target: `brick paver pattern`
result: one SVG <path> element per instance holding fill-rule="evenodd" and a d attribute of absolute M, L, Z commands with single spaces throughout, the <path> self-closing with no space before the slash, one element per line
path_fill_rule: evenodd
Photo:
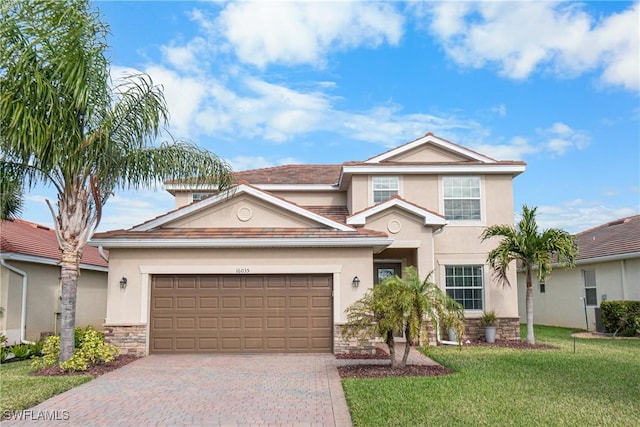
<path fill-rule="evenodd" d="M 187 354 L 183 355 L 151 355 L 52 398 L 34 407 L 31 411 L 68 411 L 68 421 L 24 422 L 4 421 L 2 425 L 80 425 L 84 426 L 125 425 L 145 426 L 152 425 L 333 426 L 351 426 L 351 421 L 336 367 L 336 359 L 330 354 L 225 355 L 221 354 Z"/>

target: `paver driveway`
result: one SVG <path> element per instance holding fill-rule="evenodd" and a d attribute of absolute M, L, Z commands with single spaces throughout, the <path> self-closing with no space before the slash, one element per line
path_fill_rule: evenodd
<path fill-rule="evenodd" d="M 332 354 L 217 355 L 188 355 L 151 355 L 52 398 L 32 408 L 32 416 L 39 414 L 50 415 L 55 411 L 64 419 L 65 410 L 69 420 L 57 421 L 62 425 L 140 425 L 299 425 L 336 426 L 352 425 L 336 366 L 336 360 Z M 18 425 L 23 423 L 3 422 L 3 425 Z M 31 425 L 43 425 L 41 421 L 32 421 Z"/>

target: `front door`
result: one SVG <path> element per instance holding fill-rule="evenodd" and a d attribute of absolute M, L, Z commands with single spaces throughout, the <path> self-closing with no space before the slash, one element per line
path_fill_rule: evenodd
<path fill-rule="evenodd" d="M 386 262 L 382 263 L 374 263 L 374 285 L 381 283 L 385 278 L 393 276 L 397 276 L 401 277 L 402 268 L 402 264 L 399 262 Z M 404 335 L 404 331 L 398 330 L 394 331 L 396 341 L 399 337 L 401 342 Z"/>
<path fill-rule="evenodd" d="M 383 263 L 374 263 L 374 284 L 378 284 L 388 277 L 396 275 L 401 277 L 401 272 L 402 266 L 400 262 L 387 262 Z"/>

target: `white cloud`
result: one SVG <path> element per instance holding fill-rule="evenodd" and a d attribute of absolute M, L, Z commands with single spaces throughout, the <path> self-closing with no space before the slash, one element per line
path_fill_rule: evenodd
<path fill-rule="evenodd" d="M 216 25 L 242 62 L 262 67 L 272 63 L 291 65 L 304 64 L 315 66 L 323 66 L 330 51 L 342 51 L 358 47 L 369 47 L 374 48 L 384 43 L 397 44 L 403 33 L 404 18 L 397 12 L 392 4 L 380 2 L 369 3 L 361 2 L 240 2 L 227 4 L 218 17 Z M 211 24 L 199 13 L 194 16 L 202 26 L 212 29 Z"/>
<path fill-rule="evenodd" d="M 104 207 L 102 220 L 97 231 L 104 231 L 118 229 L 126 229 L 146 221 L 154 217 L 161 215 L 174 208 L 174 197 L 166 191 L 157 189 L 159 190 L 141 190 L 119 191 L 108 200 Z"/>
<path fill-rule="evenodd" d="M 580 199 L 568 201 L 556 206 L 548 205 L 542 205 L 538 207 L 537 214 L 537 221 L 541 229 L 554 228 L 560 228 L 572 233 L 577 233 L 606 223 L 614 220 L 638 214 L 639 212 L 637 207 L 612 207 L 606 206 L 598 201 L 587 201 Z"/>
<path fill-rule="evenodd" d="M 497 66 L 500 74 L 512 79 L 523 79 L 540 70 L 549 71 L 563 77 L 572 77 L 595 70 L 599 73 L 602 84 L 619 86 L 632 91 L 640 90 L 640 33 L 637 28 L 640 17 L 640 4 L 636 3 L 622 12 L 599 19 L 589 15 L 580 3 L 538 2 L 482 2 L 470 3 L 444 2 L 437 3 L 431 8 L 429 30 L 443 45 L 447 54 L 461 66 L 479 68 L 492 64 Z"/>
<path fill-rule="evenodd" d="M 269 160 L 262 156 L 237 156 L 229 160 L 229 161 L 234 171 L 240 171 L 263 168 L 267 168 L 279 165 L 294 164 L 298 164 L 302 163 L 301 161 L 292 157 L 287 157 L 278 159 L 274 162 Z"/>
<path fill-rule="evenodd" d="M 526 138 L 517 136 L 513 138 L 506 144 L 480 144 L 470 147 L 474 150 L 487 155 L 498 160 L 523 160 L 527 155 L 539 152 L 540 148 L 533 145 Z"/>
<path fill-rule="evenodd" d="M 590 143 L 590 137 L 585 131 L 572 129 L 571 127 L 561 122 L 557 122 L 547 129 L 539 130 L 538 132 L 545 140 L 543 144 L 545 149 L 555 155 L 561 156 L 574 149 L 580 150 L 586 148 Z"/>

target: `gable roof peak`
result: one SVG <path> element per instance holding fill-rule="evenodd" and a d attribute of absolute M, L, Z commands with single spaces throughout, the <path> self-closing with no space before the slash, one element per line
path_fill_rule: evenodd
<path fill-rule="evenodd" d="M 428 132 L 423 136 L 366 160 L 364 163 L 379 163 L 424 145 L 430 144 L 438 147 L 444 150 L 457 154 L 470 160 L 477 161 L 484 163 L 497 163 L 497 160 L 442 138 L 430 132 Z"/>

